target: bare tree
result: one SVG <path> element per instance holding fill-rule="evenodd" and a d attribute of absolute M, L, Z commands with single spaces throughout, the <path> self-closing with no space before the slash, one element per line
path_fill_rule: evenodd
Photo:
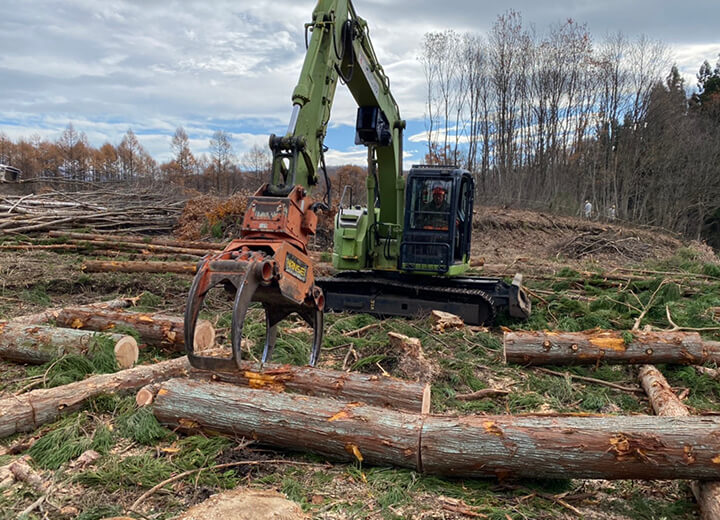
<path fill-rule="evenodd" d="M 264 147 L 255 144 L 240 157 L 240 164 L 249 183 L 247 187 L 251 190 L 256 189 L 269 174 L 272 160 L 269 151 Z"/>
<path fill-rule="evenodd" d="M 223 192 L 223 186 L 227 187 L 232 164 L 234 158 L 232 144 L 231 145 L 232 135 L 222 130 L 216 130 L 209 142 L 211 157 L 211 171 L 215 181 L 215 187 L 219 192 Z"/>

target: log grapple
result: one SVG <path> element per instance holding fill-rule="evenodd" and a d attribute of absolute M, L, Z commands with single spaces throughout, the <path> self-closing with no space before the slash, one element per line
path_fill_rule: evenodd
<path fill-rule="evenodd" d="M 317 361 L 322 341 L 324 296 L 322 290 L 316 285 L 312 262 L 307 253 L 308 238 L 315 233 L 317 224 L 313 203 L 302 186 L 296 186 L 285 196 L 271 196 L 272 191 L 267 183 L 250 199 L 243 220 L 240 238 L 234 240 L 220 253 L 207 255 L 199 262 L 196 276 L 191 286 L 185 313 L 185 344 L 190 363 L 197 368 L 211 370 L 234 370 L 240 368 L 243 328 L 248 308 L 252 302 L 259 302 L 265 310 L 266 339 L 261 362 L 269 362 L 276 340 L 278 322 L 295 312 L 310 325 L 314 332 L 309 364 L 313 367 Z M 194 338 L 196 323 L 209 290 L 220 285 L 235 295 L 232 316 L 231 332 L 232 358 L 208 357 L 194 351 Z"/>

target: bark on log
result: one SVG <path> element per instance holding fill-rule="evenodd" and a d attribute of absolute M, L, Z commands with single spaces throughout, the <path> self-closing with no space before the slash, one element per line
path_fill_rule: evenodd
<path fill-rule="evenodd" d="M 256 363 L 247 361 L 242 364 L 242 373 L 209 372 L 192 369 L 191 374 L 194 378 L 231 383 L 256 389 L 264 388 L 276 391 L 288 391 L 317 397 L 333 397 L 347 401 L 355 401 L 370 405 L 421 413 L 428 413 L 431 401 L 431 388 L 429 384 L 414 382 L 383 376 L 288 365 L 265 364 L 261 371 Z"/>
<path fill-rule="evenodd" d="M 153 313 L 143 313 L 119 310 L 101 309 L 86 307 L 67 307 L 53 314 L 57 324 L 64 327 L 104 332 L 111 332 L 118 326 L 128 326 L 134 328 L 140 336 L 143 343 L 154 346 L 170 348 L 179 351 L 184 351 L 184 318 Z M 198 350 L 205 350 L 213 347 L 215 336 L 214 328 L 208 320 L 198 320 L 195 335 L 195 345 Z"/>
<path fill-rule="evenodd" d="M 47 245 L 25 244 L 10 244 L 8 245 L 4 244 L 0 246 L 0 250 L 22 250 L 26 251 L 43 250 L 77 250 L 79 246 L 71 244 L 55 244 Z"/>
<path fill-rule="evenodd" d="M 655 413 L 660 416 L 674 416 L 681 417 L 690 416 L 690 412 L 673 391 L 662 373 L 655 367 L 651 365 L 643 365 L 639 371 L 639 379 L 648 396 Z M 707 481 L 705 482 L 693 482 L 691 486 L 701 511 L 701 520 L 720 520 L 720 481 Z"/>
<path fill-rule="evenodd" d="M 216 432 L 256 439 L 266 444 L 292 449 L 308 450 L 333 459 L 346 460 L 362 460 L 371 464 L 417 468 L 419 434 L 423 416 L 326 398 L 311 398 L 301 395 L 259 391 L 225 383 L 173 379 L 162 384 L 153 404 L 153 412 L 161 423 L 186 429 L 205 428 Z"/>
<path fill-rule="evenodd" d="M 40 324 L 48 321 L 54 318 L 63 308 L 53 308 L 41 312 L 28 315 L 19 316 L 11 319 L 9 321 L 14 323 L 31 324 Z M 85 305 L 83 306 L 86 307 L 96 309 L 116 309 L 129 307 L 135 303 L 138 298 L 119 298 L 117 299 Z"/>
<path fill-rule="evenodd" d="M 704 342 L 697 332 L 646 332 L 634 331 L 630 333 L 618 331 L 591 330 L 580 332 L 548 332 L 526 331 L 504 332 L 504 353 L 506 362 L 530 365 L 555 364 L 594 364 L 599 361 L 610 363 L 641 364 L 665 363 L 678 364 L 700 364 L 711 361 L 720 362 L 720 348 L 709 342 Z M 632 340 L 626 342 L 624 335 L 631 334 Z"/>
<path fill-rule="evenodd" d="M 16 480 L 20 481 L 30 486 L 38 493 L 43 493 L 46 491 L 50 484 L 44 480 L 33 470 L 27 462 L 27 458 L 20 458 L 9 465 L 9 469 Z"/>
<path fill-rule="evenodd" d="M 53 237 L 66 237 L 71 239 L 92 241 L 93 240 L 124 242 L 146 243 L 184 248 L 206 250 L 222 250 L 225 244 L 215 242 L 193 241 L 187 241 L 158 238 L 148 238 L 147 236 L 133 235 L 117 235 L 84 233 L 78 233 L 58 231 L 50 231 L 48 234 Z"/>
<path fill-rule="evenodd" d="M 123 272 L 132 273 L 137 272 L 160 273 L 194 274 L 197 268 L 196 263 L 183 262 L 137 261 L 85 261 L 82 266 L 82 270 L 86 272 Z"/>
<path fill-rule="evenodd" d="M 552 416 L 489 416 L 455 417 L 427 416 L 328 399 L 258 391 L 222 383 L 174 379 L 162 384 L 154 403 L 154 414 L 163 424 L 186 429 L 200 429 L 256 439 L 263 443 L 288 449 L 312 451 L 334 459 L 345 460 L 362 459 L 371 464 L 402 466 L 426 473 L 462 477 L 520 477 L 628 479 L 716 479 L 720 473 L 720 417 L 667 418 L 648 416 L 594 416 L 574 417 Z"/>
<path fill-rule="evenodd" d="M 223 246 L 220 244 L 215 244 L 210 248 L 205 248 L 200 249 L 193 247 L 183 247 L 155 244 L 150 241 L 142 239 L 138 241 L 127 241 L 111 236 L 100 236 L 100 238 L 94 238 L 90 239 L 83 234 L 73 233 L 73 240 L 87 243 L 95 245 L 109 246 L 126 249 L 125 248 L 146 250 L 156 252 L 176 253 L 187 254 L 198 256 L 203 256 L 208 253 L 222 251 Z M 68 236 L 67 234 L 63 235 L 62 233 L 55 235 L 51 232 L 50 234 L 54 236 Z"/>
<path fill-rule="evenodd" d="M 88 399 L 102 394 L 135 390 L 149 384 L 184 375 L 190 367 L 187 358 L 183 357 L 151 365 L 140 366 L 112 374 L 105 374 L 93 376 L 81 381 L 49 389 L 40 389 L 0 400 L 0 439 L 20 432 L 32 431 L 41 425 L 55 420 L 62 415 L 80 409 Z"/>
<path fill-rule="evenodd" d="M 717 457 L 720 453 L 720 417 L 705 421 L 705 417 L 667 418 L 648 416 L 579 416 L 573 417 L 549 416 L 473 416 L 456 418 L 434 417 L 426 419 L 422 435 L 422 462 L 424 472 L 461 477 L 524 477 L 614 479 L 716 479 L 720 473 Z"/>
<path fill-rule="evenodd" d="M 10 322 L 0 322 L 0 358 L 17 362 L 40 364 L 56 359 L 67 354 L 74 354 L 83 355 L 87 354 L 96 335 L 94 332 L 38 325 L 27 325 Z M 106 333 L 115 343 L 115 353 L 118 364 L 121 368 L 129 368 L 138 359 L 138 346 L 134 338 L 126 335 Z"/>

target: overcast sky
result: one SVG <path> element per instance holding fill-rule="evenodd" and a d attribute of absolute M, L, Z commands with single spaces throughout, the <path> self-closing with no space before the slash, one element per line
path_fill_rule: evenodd
<path fill-rule="evenodd" d="M 169 158 L 171 137 L 177 126 L 183 126 L 191 137 L 191 147 L 196 154 L 205 152 L 212 132 L 220 129 L 232 134 L 235 153 L 239 156 L 256 142 L 265 147 L 269 133 L 284 133 L 290 113 L 290 99 L 304 55 L 303 23 L 309 22 L 315 1 L 283 0 L 130 1 L 123 0 L 0 0 L 0 131 L 15 140 L 37 134 L 54 141 L 70 121 L 93 145 L 116 144 L 131 127 L 144 147 L 161 162 Z M 704 59 L 715 65 L 720 51 L 720 0 L 697 0 L 690 2 L 655 0 L 522 0 L 509 3 L 480 0 L 354 0 L 357 13 L 368 21 L 376 52 L 387 73 L 403 117 L 408 119 L 410 134 L 423 131 L 424 78 L 418 60 L 422 38 L 425 32 L 448 29 L 486 33 L 498 15 L 511 8 L 521 12 L 525 25 L 534 25 L 539 32 L 568 18 L 586 24 L 595 41 L 601 41 L 606 34 L 621 31 L 631 37 L 643 34 L 666 43 L 690 86 L 696 85 L 694 76 Z M 351 97 L 339 86 L 326 144 L 332 148 L 327 155 L 329 164 L 363 163 L 365 150 L 351 145 L 355 108 Z M 419 161 L 423 153 L 420 143 L 406 143 L 407 163 Z"/>

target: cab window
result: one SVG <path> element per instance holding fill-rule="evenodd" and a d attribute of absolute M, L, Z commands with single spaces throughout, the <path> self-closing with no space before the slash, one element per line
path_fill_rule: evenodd
<path fill-rule="evenodd" d="M 435 179 L 414 179 L 411 188 L 411 217 L 410 225 L 413 229 L 436 230 L 448 231 L 450 212 L 451 190 L 452 186 L 451 182 Z"/>

